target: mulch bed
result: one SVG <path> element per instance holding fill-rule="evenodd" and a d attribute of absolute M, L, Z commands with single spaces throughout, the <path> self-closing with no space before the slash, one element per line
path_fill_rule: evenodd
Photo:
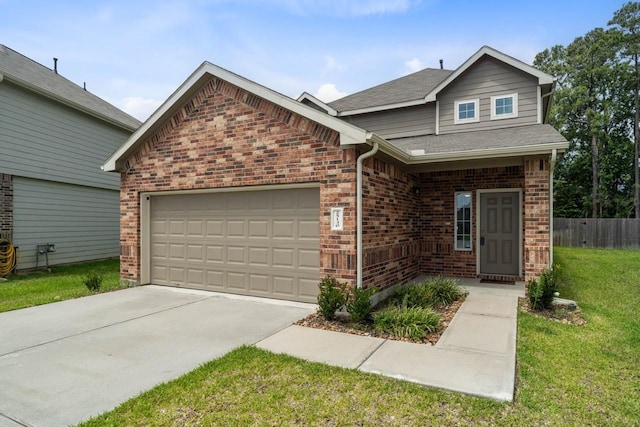
<path fill-rule="evenodd" d="M 533 310 L 530 306 L 528 299 L 524 298 L 519 298 L 519 309 L 532 315 L 544 318 L 561 323 L 582 326 L 586 324 L 587 322 L 582 316 L 580 309 L 570 310 L 565 307 L 557 306 L 551 309 L 537 310 Z"/>
<path fill-rule="evenodd" d="M 369 323 L 361 324 L 351 323 L 345 318 L 338 317 L 334 320 L 327 320 L 318 312 L 312 314 L 296 322 L 296 325 L 338 332 L 354 334 L 364 336 L 379 337 L 379 338 L 432 345 L 436 344 L 466 298 L 466 293 L 461 298 L 446 306 L 439 309 L 434 309 L 441 317 L 439 325 L 438 332 L 430 333 L 423 339 L 418 341 L 389 334 L 379 333 L 373 330 L 373 325 Z"/>

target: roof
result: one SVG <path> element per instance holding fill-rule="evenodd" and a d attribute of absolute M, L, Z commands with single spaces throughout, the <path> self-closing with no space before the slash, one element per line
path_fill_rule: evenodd
<path fill-rule="evenodd" d="M 0 43 L 0 81 L 6 80 L 76 109 L 120 127 L 132 131 L 139 127 L 141 122 L 95 95 L 89 92 L 48 68 L 5 46 Z"/>
<path fill-rule="evenodd" d="M 436 135 L 427 135 L 394 139 L 387 140 L 389 143 L 403 151 L 412 158 L 425 160 L 432 159 L 442 160 L 449 157 L 458 159 L 465 158 L 485 158 L 548 153 L 553 149 L 563 151 L 568 148 L 568 142 L 558 131 L 548 124 L 535 124 L 529 125 L 479 131 L 465 132 Z"/>
<path fill-rule="evenodd" d="M 275 104 L 340 133 L 340 145 L 364 144 L 380 138 L 374 134 L 310 106 L 304 104 L 220 67 L 205 61 L 198 67 L 176 91 L 158 108 L 102 166 L 105 171 L 118 171 L 130 155 L 177 112 L 199 91 L 202 86 L 215 77 L 219 78 Z"/>
<path fill-rule="evenodd" d="M 329 103 L 327 105 L 340 112 L 366 110 L 377 107 L 397 105 L 400 106 L 411 106 L 409 105 L 402 105 L 413 102 L 424 103 L 424 99 L 429 92 L 453 72 L 450 70 L 445 70 L 428 68 L 388 82 L 387 82 L 345 97 Z"/>
<path fill-rule="evenodd" d="M 336 116 L 345 116 L 419 105 L 436 101 L 437 95 L 483 57 L 489 56 L 531 75 L 538 79 L 538 85 L 552 85 L 555 81 L 554 77 L 539 70 L 532 66 L 487 46 L 485 45 L 454 71 L 428 68 L 406 76 L 373 87 L 326 104 L 337 112 Z M 313 101 L 308 95 L 305 99 Z"/>

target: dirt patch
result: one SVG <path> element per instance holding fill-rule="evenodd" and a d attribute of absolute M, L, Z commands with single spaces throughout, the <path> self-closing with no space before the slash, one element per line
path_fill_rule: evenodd
<path fill-rule="evenodd" d="M 338 332 L 347 333 L 365 336 L 369 336 L 401 341 L 419 343 L 430 345 L 435 345 L 448 326 L 462 304 L 466 298 L 466 293 L 461 298 L 446 306 L 435 310 L 441 316 L 438 331 L 427 335 L 424 339 L 418 341 L 407 338 L 377 332 L 373 330 L 373 325 L 369 323 L 358 324 L 350 322 L 344 317 L 339 317 L 334 320 L 327 320 L 319 313 L 314 313 L 296 322 L 296 325 Z"/>
<path fill-rule="evenodd" d="M 579 326 L 585 325 L 587 322 L 582 316 L 580 309 L 570 310 L 568 308 L 560 306 L 556 306 L 551 309 L 537 310 L 533 310 L 530 306 L 528 299 L 524 298 L 519 298 L 519 306 L 520 310 L 539 317 L 566 324 L 571 324 Z"/>

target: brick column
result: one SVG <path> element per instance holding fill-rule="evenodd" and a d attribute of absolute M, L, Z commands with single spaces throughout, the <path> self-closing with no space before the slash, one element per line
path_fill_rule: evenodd
<path fill-rule="evenodd" d="M 538 276 L 544 269 L 549 267 L 551 242 L 550 229 L 550 181 L 549 163 L 547 157 L 525 158 L 524 167 L 524 243 L 525 247 L 524 254 L 525 281 Z"/>
<path fill-rule="evenodd" d="M 12 242 L 13 234 L 13 176 L 6 174 L 0 174 L 0 239 L 6 239 Z"/>

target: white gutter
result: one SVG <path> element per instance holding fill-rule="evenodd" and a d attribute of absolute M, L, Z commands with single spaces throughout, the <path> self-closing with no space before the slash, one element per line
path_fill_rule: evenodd
<path fill-rule="evenodd" d="M 550 226 L 549 237 L 550 241 L 549 258 L 549 267 L 552 268 L 553 266 L 553 234 L 554 230 L 553 221 L 554 216 L 553 209 L 554 201 L 553 190 L 554 186 L 553 182 L 554 178 L 554 171 L 556 163 L 557 157 L 557 150 L 554 148 L 552 151 L 550 162 L 550 185 L 549 189 L 550 195 L 550 210 L 549 214 L 550 218 Z"/>
<path fill-rule="evenodd" d="M 362 221 L 363 213 L 362 178 L 363 161 L 368 158 L 376 154 L 379 148 L 379 142 L 374 140 L 372 149 L 369 151 L 359 156 L 357 160 L 357 221 L 356 227 L 357 235 L 357 267 L 356 288 L 362 288 L 363 264 L 362 265 L 363 253 L 363 243 L 362 245 L 363 238 Z"/>

